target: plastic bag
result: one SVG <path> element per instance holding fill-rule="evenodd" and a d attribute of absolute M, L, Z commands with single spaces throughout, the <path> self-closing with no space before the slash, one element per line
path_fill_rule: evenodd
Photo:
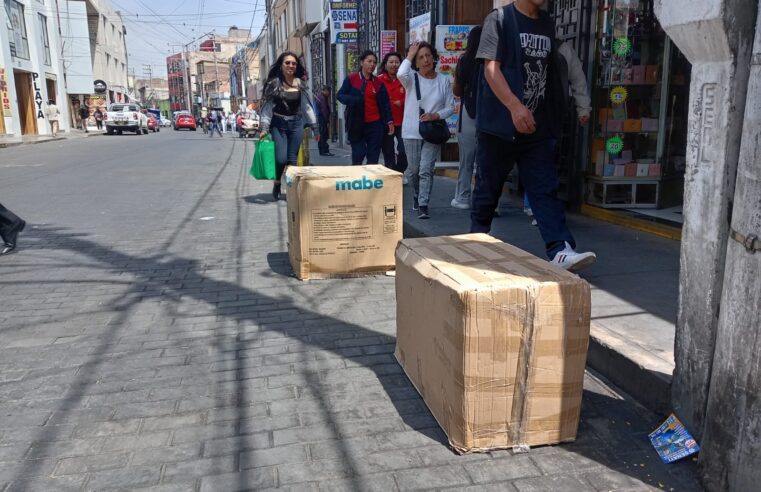
<path fill-rule="evenodd" d="M 275 145 L 268 134 L 256 143 L 254 156 L 251 168 L 250 173 L 255 179 L 264 180 L 275 180 L 276 174 Z"/>

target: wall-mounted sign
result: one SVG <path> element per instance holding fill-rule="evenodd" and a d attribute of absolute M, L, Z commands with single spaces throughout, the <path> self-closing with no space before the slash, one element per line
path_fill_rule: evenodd
<path fill-rule="evenodd" d="M 448 77 L 453 83 L 456 69 L 462 56 L 467 48 L 467 40 L 470 32 L 474 26 L 470 25 L 440 25 L 436 27 L 436 49 L 439 55 L 439 62 L 436 68 L 438 73 Z M 447 124 L 453 137 L 449 142 L 456 142 L 456 137 L 459 124 L 459 116 L 462 109 L 461 101 L 457 100 L 455 113 L 447 119 Z"/>
<path fill-rule="evenodd" d="M 620 105 L 626 102 L 628 97 L 628 93 L 627 89 L 621 86 L 618 86 L 611 90 L 610 97 L 611 102 L 616 105 Z"/>
<path fill-rule="evenodd" d="M 397 31 L 393 30 L 382 30 L 380 34 L 381 38 L 381 51 L 380 56 L 381 60 L 389 53 L 397 51 Z"/>
<path fill-rule="evenodd" d="M 614 40 L 613 46 L 613 50 L 614 54 L 620 57 L 625 57 L 631 52 L 632 48 L 632 41 L 625 37 L 619 37 Z"/>
<path fill-rule="evenodd" d="M 107 90 L 107 83 L 102 80 L 95 80 L 94 83 L 94 92 L 98 94 L 102 94 L 106 92 Z"/>
<path fill-rule="evenodd" d="M 8 90 L 8 86 L 6 76 L 6 71 L 4 68 L 0 68 L 0 103 L 2 106 L 3 112 L 5 116 L 11 116 L 11 103 Z"/>
<path fill-rule="evenodd" d="M 37 119 L 44 119 L 45 116 L 42 110 L 43 99 L 41 95 L 41 90 L 38 84 L 39 77 L 40 77 L 39 73 L 34 72 L 32 73 L 33 83 L 33 87 L 35 94 L 34 100 L 37 107 Z"/>
<path fill-rule="evenodd" d="M 430 42 L 431 26 L 431 13 L 429 12 L 413 18 L 409 19 L 409 26 L 410 44 L 418 42 Z"/>
<path fill-rule="evenodd" d="M 607 151 L 611 154 L 619 154 L 623 151 L 624 143 L 622 138 L 618 136 L 615 136 L 608 139 L 606 143 L 606 147 Z"/>
<path fill-rule="evenodd" d="M 350 44 L 357 43 L 358 39 L 358 31 L 357 2 L 351 2 L 331 1 L 331 28 L 333 33 L 335 33 L 334 44 Z"/>

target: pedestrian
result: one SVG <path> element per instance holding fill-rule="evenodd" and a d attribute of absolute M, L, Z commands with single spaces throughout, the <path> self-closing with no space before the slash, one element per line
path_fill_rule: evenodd
<path fill-rule="evenodd" d="M 25 228 L 26 222 L 20 218 L 1 204 L 0 205 L 0 236 L 4 243 L 3 247 L 0 250 L 0 256 L 9 254 L 15 250 L 17 245 L 17 237 Z"/>
<path fill-rule="evenodd" d="M 60 111 L 56 104 L 54 100 L 48 100 L 48 105 L 46 109 L 47 117 L 50 123 L 51 127 L 51 132 L 53 137 L 57 137 L 59 129 Z"/>
<path fill-rule="evenodd" d="M 203 128 L 203 133 L 206 134 L 208 133 L 208 122 L 209 116 L 208 111 L 206 107 L 202 107 L 200 115 L 202 128 Z"/>
<path fill-rule="evenodd" d="M 392 117 L 394 128 L 394 134 L 384 135 L 383 148 L 384 164 L 391 169 L 404 173 L 408 165 L 402 134 L 402 128 L 406 95 L 406 89 L 398 77 L 398 72 L 402 62 L 402 57 L 397 51 L 386 54 L 379 68 L 380 73 L 379 78 L 384 84 L 389 95 Z"/>
<path fill-rule="evenodd" d="M 562 82 L 563 59 L 557 52 L 554 21 L 540 8 L 546 0 L 516 0 L 515 2 L 492 12 L 485 21 L 477 58 L 483 61 L 483 75 L 485 83 L 480 84 L 476 119 L 477 133 L 476 183 L 472 198 L 471 233 L 488 233 L 506 179 L 514 163 L 518 164 L 521 181 L 525 189 L 545 245 L 548 258 L 553 264 L 571 271 L 577 271 L 594 263 L 596 255 L 590 252 L 577 253 L 573 236 L 567 226 L 564 208 L 557 196 L 559 182 L 555 165 L 555 150 L 565 111 L 568 89 Z"/>
<path fill-rule="evenodd" d="M 433 176 L 435 163 L 440 157 L 441 145 L 424 140 L 420 132 L 420 123 L 444 120 L 454 113 L 455 102 L 449 78 L 435 71 L 438 58 L 435 48 L 427 42 L 411 44 L 407 56 L 401 65 L 397 75 L 405 86 L 406 96 L 402 134 L 408 162 L 408 169 L 413 188 L 413 210 L 419 210 L 419 219 L 430 219 L 429 202 L 433 186 Z"/>
<path fill-rule="evenodd" d="M 280 199 L 282 175 L 287 165 L 297 165 L 299 149 L 303 141 L 305 125 L 313 128 L 316 140 L 320 141 L 320 133 L 312 103 L 313 99 L 303 78 L 307 73 L 297 55 L 289 50 L 280 55 L 270 70 L 264 90 L 260 121 L 261 128 L 260 139 L 271 133 L 275 146 L 276 168 L 276 176 L 273 186 L 272 195 L 275 200 Z"/>
<path fill-rule="evenodd" d="M 320 94 L 317 95 L 315 99 L 315 107 L 317 114 L 320 133 L 322 137 L 318 144 L 319 154 L 323 156 L 335 156 L 330 151 L 328 140 L 330 120 L 332 112 L 330 99 L 331 89 L 329 85 L 323 85 Z"/>
<path fill-rule="evenodd" d="M 223 136 L 220 127 L 220 119 L 221 117 L 217 109 L 212 109 L 209 114 L 209 129 L 208 134 L 211 139 L 214 135 L 215 130 L 222 139 Z"/>
<path fill-rule="evenodd" d="M 220 134 L 223 135 L 226 133 L 226 116 L 224 110 L 219 109 L 217 115 L 217 119 L 218 127 L 220 131 Z"/>
<path fill-rule="evenodd" d="M 243 113 L 239 111 L 236 117 L 236 128 L 240 138 L 244 138 L 244 134 L 242 128 L 243 117 Z"/>
<path fill-rule="evenodd" d="M 98 130 L 102 130 L 103 126 L 103 113 L 100 108 L 99 106 L 94 113 L 94 117 L 96 122 L 96 126 Z"/>
<path fill-rule="evenodd" d="M 374 52 L 367 50 L 360 55 L 360 69 L 347 77 L 337 95 L 337 99 L 346 106 L 345 117 L 348 139 L 352 148 L 352 164 L 361 166 L 367 157 L 367 164 L 377 164 L 381 153 L 384 133 L 391 135 L 394 131 L 389 99 L 385 86 L 373 73 L 377 64 L 377 58 Z"/>
<path fill-rule="evenodd" d="M 79 110 L 79 114 L 81 119 L 82 129 L 84 129 L 86 133 L 89 133 L 88 126 L 88 122 L 90 115 L 89 109 L 86 104 L 87 103 L 82 103 Z"/>
<path fill-rule="evenodd" d="M 235 131 L 236 129 L 236 114 L 231 111 L 228 115 L 227 123 L 228 127 L 228 129 L 231 133 Z"/>
<path fill-rule="evenodd" d="M 471 209 L 471 190 L 477 143 L 476 132 L 476 111 L 478 86 L 480 67 L 476 59 L 482 30 L 481 26 L 473 27 L 468 36 L 466 49 L 457 66 L 454 78 L 453 91 L 455 96 L 461 98 L 460 112 L 458 123 L 458 137 L 459 157 L 458 180 L 451 206 L 460 209 Z"/>

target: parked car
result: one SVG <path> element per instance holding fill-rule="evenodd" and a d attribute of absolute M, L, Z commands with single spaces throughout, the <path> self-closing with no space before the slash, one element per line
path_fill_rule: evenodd
<path fill-rule="evenodd" d="M 184 128 L 189 130 L 196 131 L 197 126 L 196 121 L 192 114 L 188 113 L 181 113 L 177 115 L 174 124 L 174 128 L 176 131 Z"/>
<path fill-rule="evenodd" d="M 140 105 L 136 103 L 114 103 L 109 106 L 108 110 L 104 116 L 104 122 L 107 134 L 112 135 L 115 133 L 120 134 L 124 131 L 134 132 L 139 135 L 148 133 L 148 118 L 142 111 Z"/>
<path fill-rule="evenodd" d="M 159 122 L 155 116 L 155 115 L 149 113 L 147 116 L 148 117 L 147 126 L 149 131 L 153 131 L 155 133 L 160 131 L 160 127 Z"/>
<path fill-rule="evenodd" d="M 260 126 L 259 116 L 256 112 L 250 111 L 241 115 L 240 124 L 237 129 L 239 134 L 240 138 L 253 137 L 258 133 Z"/>

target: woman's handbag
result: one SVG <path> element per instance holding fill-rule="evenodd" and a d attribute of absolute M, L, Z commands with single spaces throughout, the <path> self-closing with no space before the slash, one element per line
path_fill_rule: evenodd
<path fill-rule="evenodd" d="M 445 120 L 443 119 L 433 120 L 434 121 L 419 122 L 419 132 L 422 138 L 427 142 L 437 145 L 441 145 L 447 142 L 451 137 L 449 129 Z M 421 95 L 418 74 L 415 73 L 415 84 L 417 100 L 420 105 Z M 419 110 L 422 116 L 425 112 L 422 107 Z"/>
<path fill-rule="evenodd" d="M 256 143 L 254 156 L 251 168 L 250 173 L 255 179 L 264 180 L 275 180 L 276 174 L 275 145 L 270 136 L 271 135 L 267 135 Z"/>

